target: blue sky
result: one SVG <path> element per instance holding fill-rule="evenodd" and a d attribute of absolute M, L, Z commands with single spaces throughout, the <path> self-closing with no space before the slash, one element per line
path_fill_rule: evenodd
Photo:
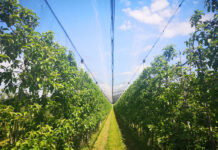
<path fill-rule="evenodd" d="M 204 0 L 186 0 L 174 19 L 167 29 L 165 33 L 148 58 L 144 66 L 139 66 L 147 52 L 158 36 L 166 23 L 177 7 L 181 0 L 115 0 L 116 4 L 115 15 L 115 89 L 116 91 L 124 89 L 135 71 L 139 68 L 141 72 L 144 67 L 148 66 L 155 56 L 161 54 L 161 49 L 170 44 L 175 44 L 177 50 L 183 51 L 185 47 L 184 41 L 188 40 L 189 34 L 194 30 L 190 27 L 189 20 L 190 17 L 196 9 L 204 10 Z M 75 45 L 94 75 L 103 91 L 111 98 L 111 56 L 110 33 L 110 0 L 47 0 L 50 4 L 63 24 Z M 25 7 L 32 9 L 40 19 L 40 27 L 36 30 L 43 32 L 50 30 L 55 32 L 56 41 L 72 50 L 72 47 L 46 5 L 43 0 L 20 0 L 20 3 Z M 79 58 L 75 53 L 75 57 L 80 67 L 80 62 Z M 212 15 L 208 14 L 205 18 L 206 19 Z"/>

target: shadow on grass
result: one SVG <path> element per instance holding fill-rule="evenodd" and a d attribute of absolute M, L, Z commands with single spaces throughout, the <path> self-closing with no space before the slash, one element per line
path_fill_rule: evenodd
<path fill-rule="evenodd" d="M 150 149 L 146 146 L 146 144 L 138 140 L 138 138 L 130 128 L 123 123 L 121 119 L 116 116 L 117 121 L 122 135 L 124 143 L 125 143 L 127 150 L 146 150 Z"/>

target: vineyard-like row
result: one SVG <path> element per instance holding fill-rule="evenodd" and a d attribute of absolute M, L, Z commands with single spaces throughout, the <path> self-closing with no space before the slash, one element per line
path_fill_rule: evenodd
<path fill-rule="evenodd" d="M 54 41 L 54 33 L 50 31 L 43 33 L 35 31 L 39 24 L 39 19 L 34 12 L 21 6 L 17 0 L 0 0 L 0 84 L 2 88 L 0 96 L 0 149 L 79 149 L 88 143 L 92 133 L 95 133 L 101 123 L 106 117 L 111 109 L 111 105 L 97 86 L 92 80 L 87 73 L 78 68 L 72 52 L 68 50 Z M 218 124 L 217 120 L 218 112 L 218 40 L 217 38 L 218 30 L 217 0 L 205 0 L 208 11 L 213 11 L 213 18 L 208 20 L 202 20 L 203 14 L 200 10 L 196 11 L 189 21 L 195 30 L 190 36 L 189 40 L 185 42 L 187 48 L 184 51 L 186 60 L 182 62 L 182 55 L 177 62 L 177 53 L 174 45 L 170 45 L 163 49 L 163 54 L 155 58 L 150 67 L 145 68 L 143 72 L 137 80 L 131 85 L 114 106 L 116 117 L 121 126 L 130 131 L 133 139 L 139 143 L 145 149 L 174 149 L 178 150 L 191 149 L 211 149 L 215 150 L 218 139 Z M 111 134 L 119 129 L 117 126 L 112 126 Z M 112 137 L 107 140 L 113 142 L 113 141 Z"/>
<path fill-rule="evenodd" d="M 1 94 L 0 107 L 0 149 L 78 149 L 82 143 L 86 143 L 89 139 L 91 134 L 97 129 L 101 121 L 105 119 L 112 106 L 104 96 L 98 87 L 84 71 L 78 69 L 74 58 L 71 52 L 67 52 L 66 48 L 54 41 L 54 35 L 51 31 L 43 33 L 36 32 L 35 29 L 38 25 L 38 18 L 32 11 L 19 5 L 16 0 L 0 0 L 0 20 L 1 24 L 0 31 L 0 62 L 1 66 L 0 81 L 4 88 Z"/>
<path fill-rule="evenodd" d="M 202 20 L 203 14 L 201 11 L 196 11 L 190 20 L 191 24 L 195 31 L 185 43 L 187 47 L 183 54 L 186 56 L 187 63 L 179 61 L 175 64 L 170 62 L 176 57 L 176 51 L 174 46 L 170 45 L 163 49 L 163 54 L 155 58 L 150 67 L 147 67 L 140 76 L 128 89 L 121 97 L 115 105 L 114 109 L 119 123 L 127 127 L 137 139 L 143 143 L 145 149 L 174 149 L 178 150 L 191 149 L 211 149 L 215 150 L 218 134 L 217 122 L 218 110 L 218 46 L 217 48 L 218 41 L 217 37 L 218 31 L 218 16 L 216 12 L 211 20 L 204 21 Z M 217 5 L 213 8 L 213 11 L 217 12 Z M 208 10 L 212 9 L 208 6 Z"/>

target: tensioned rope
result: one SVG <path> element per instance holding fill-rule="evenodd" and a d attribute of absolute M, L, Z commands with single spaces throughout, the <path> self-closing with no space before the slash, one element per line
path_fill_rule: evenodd
<path fill-rule="evenodd" d="M 111 54 L 112 62 L 111 66 L 112 80 L 112 102 L 113 104 L 114 89 L 114 28 L 115 12 L 115 0 L 111 0 L 110 3 L 111 1 L 110 5 L 111 3 Z"/>
<path fill-rule="evenodd" d="M 105 93 L 103 92 L 99 86 L 97 81 L 92 73 L 90 69 L 84 61 L 84 60 L 81 55 L 77 49 L 75 45 L 72 41 L 66 30 L 59 19 L 50 5 L 47 0 L 44 0 L 44 1 L 53 15 L 56 20 L 66 36 L 74 50 L 79 57 L 81 61 L 81 63 L 83 63 L 86 69 L 91 76 L 94 81 L 98 86 L 99 88 L 105 96 L 106 97 Z"/>
<path fill-rule="evenodd" d="M 179 4 L 177 8 L 173 14 L 169 19 L 167 23 L 164 27 L 162 31 L 158 37 L 155 41 L 151 48 L 150 48 L 148 52 L 144 58 L 141 64 L 140 65 L 140 66 L 134 73 L 131 77 L 129 81 L 128 83 L 127 81 L 127 87 L 123 90 L 123 94 L 125 92 L 128 87 L 129 83 L 130 85 L 132 81 L 138 73 L 142 65 L 146 63 L 146 60 L 149 55 L 155 47 L 160 40 L 168 26 L 172 21 L 177 13 L 179 9 L 179 7 L 180 9 L 185 0 L 182 0 L 180 4 Z"/>

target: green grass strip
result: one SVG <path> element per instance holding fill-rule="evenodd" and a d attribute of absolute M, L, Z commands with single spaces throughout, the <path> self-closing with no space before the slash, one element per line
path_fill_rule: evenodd
<path fill-rule="evenodd" d="M 100 134 L 99 135 L 97 140 L 94 145 L 93 150 L 104 150 L 105 146 L 107 142 L 108 134 L 110 126 L 111 117 L 112 115 L 112 110 L 109 114 L 109 115 L 102 129 Z"/>
<path fill-rule="evenodd" d="M 114 111 L 113 109 L 112 111 L 110 125 L 107 141 L 106 147 L 103 149 L 108 150 L 125 150 L 126 148 L 123 142 L 121 133 L 118 125 L 117 122 Z"/>

